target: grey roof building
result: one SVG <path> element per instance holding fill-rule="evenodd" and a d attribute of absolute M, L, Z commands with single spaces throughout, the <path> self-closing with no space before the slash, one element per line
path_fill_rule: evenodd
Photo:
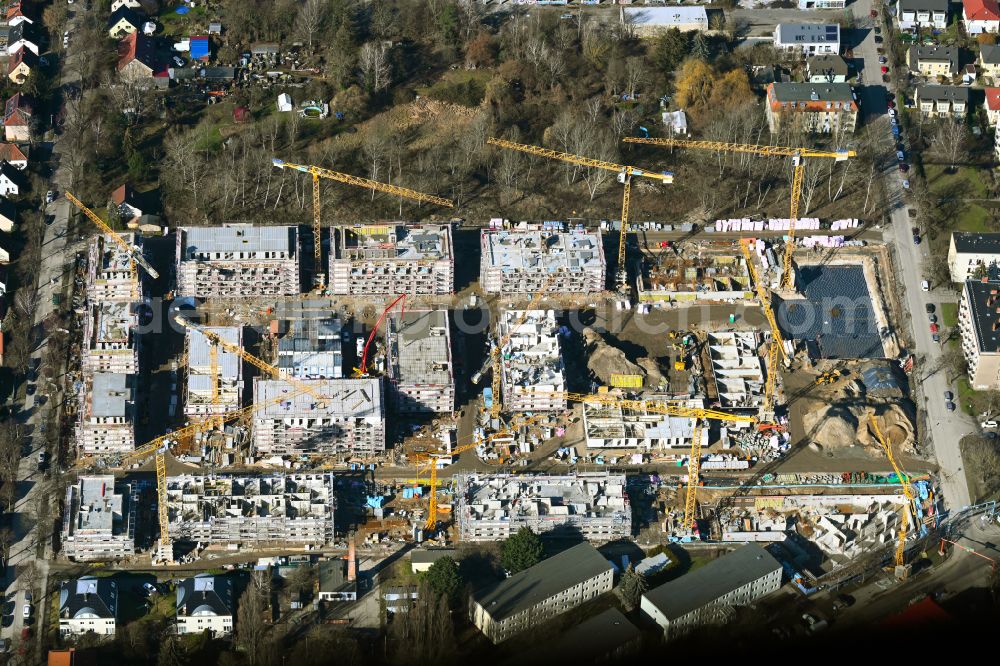
<path fill-rule="evenodd" d="M 182 580 L 176 587 L 176 614 L 178 634 L 197 633 L 208 630 L 215 635 L 227 634 L 232 631 L 232 623 L 235 612 L 232 581 L 228 577 L 209 574 L 200 574 L 194 577 Z"/>
<path fill-rule="evenodd" d="M 781 585 L 782 565 L 760 546 L 750 543 L 693 572 L 653 589 L 643 595 L 640 607 L 642 612 L 662 627 L 667 640 L 699 626 L 724 622 L 733 607 L 749 605 L 759 598 L 776 591 Z"/>
<path fill-rule="evenodd" d="M 917 87 L 915 97 L 916 103 L 922 114 L 932 116 L 951 116 L 957 118 L 964 117 L 968 111 L 970 99 L 970 88 L 962 86 L 925 85 Z"/>
<path fill-rule="evenodd" d="M 611 608 L 582 622 L 530 652 L 524 653 L 504 662 L 505 666 L 542 665 L 565 663 L 580 665 L 604 663 L 617 663 L 628 655 L 638 651 L 641 646 L 641 632 L 616 608 Z"/>
<path fill-rule="evenodd" d="M 969 377 L 973 388 L 977 390 L 1000 390 L 1000 311 L 1000 281 L 969 279 L 965 284 L 959 310 L 958 325 L 962 342 L 962 349 L 967 361 Z"/>
<path fill-rule="evenodd" d="M 177 263 L 177 292 L 179 296 L 202 297 L 246 297 L 276 295 L 294 295 L 300 293 L 297 228 L 293 226 L 257 226 L 246 224 L 230 224 L 216 227 L 180 227 L 177 231 L 176 259 Z"/>
<path fill-rule="evenodd" d="M 455 403 L 455 384 L 452 362 L 449 323 L 447 310 L 407 310 L 400 315 L 390 317 L 387 326 L 388 375 L 394 388 L 397 408 L 401 413 L 426 412 L 444 413 L 453 411 Z"/>
<path fill-rule="evenodd" d="M 773 43 L 776 48 L 794 51 L 800 51 L 806 54 L 838 54 L 840 49 L 840 26 L 835 24 L 783 23 L 776 26 L 773 37 Z"/>
<path fill-rule="evenodd" d="M 1000 64 L 1000 45 L 980 45 L 980 60 L 983 64 L 994 65 Z"/>
<path fill-rule="evenodd" d="M 953 232 L 951 236 L 948 255 L 949 268 L 952 281 L 960 283 L 974 277 L 980 277 L 983 273 L 977 274 L 980 270 L 987 273 L 992 268 L 1000 265 L 1000 233 Z"/>
<path fill-rule="evenodd" d="M 84 577 L 79 579 L 65 581 L 60 584 L 59 613 L 60 631 L 61 635 L 81 635 L 90 632 L 100 635 L 114 635 L 116 627 L 118 591 L 116 583 L 109 578 Z"/>
<path fill-rule="evenodd" d="M 433 549 L 420 549 L 412 551 L 410 555 L 411 567 L 415 573 L 425 571 L 432 565 L 440 559 L 447 557 L 455 558 L 456 552 L 454 549 L 444 548 L 437 548 Z"/>
<path fill-rule="evenodd" d="M 836 82 L 845 82 L 850 73 L 850 69 L 845 59 L 839 55 L 833 54 L 826 54 L 810 57 L 807 61 L 807 68 L 811 82 L 823 81 Z"/>
<path fill-rule="evenodd" d="M 357 582 L 349 580 L 348 569 L 348 562 L 340 559 L 323 561 L 319 563 L 319 587 L 318 600 L 323 601 L 357 601 Z"/>
<path fill-rule="evenodd" d="M 907 64 L 911 70 L 929 75 L 948 74 L 953 75 L 958 72 L 959 58 L 958 48 L 953 46 L 934 46 L 912 45 L 907 52 Z"/>
<path fill-rule="evenodd" d="M 589 543 L 581 543 L 553 556 L 530 568 L 475 593 L 470 608 L 470 616 L 474 624 L 494 643 L 499 643 L 516 634 L 610 591 L 613 586 L 613 569 L 607 560 Z"/>

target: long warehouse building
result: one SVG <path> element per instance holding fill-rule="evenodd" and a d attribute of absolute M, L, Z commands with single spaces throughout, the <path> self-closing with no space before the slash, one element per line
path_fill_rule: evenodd
<path fill-rule="evenodd" d="M 391 296 L 402 294 L 413 296 L 452 294 L 454 289 L 454 255 L 451 229 L 449 224 L 412 224 L 389 223 L 381 225 L 335 226 L 331 228 L 331 239 L 329 291 L 333 294 L 367 296 L 376 295 Z"/>

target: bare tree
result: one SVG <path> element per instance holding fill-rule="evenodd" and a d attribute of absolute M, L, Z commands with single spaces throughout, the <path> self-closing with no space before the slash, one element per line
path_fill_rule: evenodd
<path fill-rule="evenodd" d="M 24 318 L 30 320 L 39 302 L 39 294 L 34 285 L 27 285 L 17 290 L 15 294 L 14 301 L 15 308 L 19 315 Z"/>
<path fill-rule="evenodd" d="M 638 122 L 635 115 L 630 110 L 619 110 L 615 109 L 611 119 L 611 127 L 614 134 L 616 142 L 621 140 L 623 136 L 631 135 Z M 667 129 L 672 132 L 673 125 L 669 124 Z"/>
<path fill-rule="evenodd" d="M 391 82 L 391 69 L 389 65 L 385 46 L 380 43 L 368 42 L 361 48 L 358 63 L 365 84 L 371 92 L 379 92 L 387 87 Z"/>
<path fill-rule="evenodd" d="M 513 195 L 516 191 L 517 185 L 524 170 L 525 162 L 524 155 L 518 151 L 499 149 L 499 157 L 495 171 L 497 180 L 504 189 L 509 203 L 513 200 Z M 508 140 L 516 141 L 520 138 L 516 126 L 505 133 Z"/>
<path fill-rule="evenodd" d="M 266 634 L 268 627 L 267 609 L 270 590 L 265 572 L 254 571 L 250 583 L 238 601 L 238 606 L 236 624 L 236 640 L 246 655 L 247 661 L 250 666 L 254 666 L 260 662 L 262 656 L 265 652 Z"/>
<path fill-rule="evenodd" d="M 106 73 L 104 78 L 103 87 L 116 109 L 126 117 L 130 126 L 137 126 L 142 119 L 147 109 L 148 89 L 145 80 L 132 76 L 113 77 L 110 73 Z"/>
<path fill-rule="evenodd" d="M 609 131 L 602 131 L 595 140 L 589 156 L 606 161 L 613 161 L 616 157 L 616 141 Z M 596 194 L 613 176 L 612 172 L 603 168 L 586 167 L 584 171 L 583 178 L 588 188 L 591 202 L 595 198 Z"/>
<path fill-rule="evenodd" d="M 646 79 L 646 66 L 643 58 L 635 56 L 626 59 L 625 64 L 625 90 L 629 95 L 631 99 L 635 99 L 638 90 Z"/>
<path fill-rule="evenodd" d="M 963 122 L 952 120 L 942 120 L 934 134 L 931 140 L 928 153 L 934 158 L 949 165 L 949 171 L 954 171 L 958 163 L 968 160 L 969 154 L 969 130 Z"/>
<path fill-rule="evenodd" d="M 383 166 L 389 155 L 392 142 L 392 129 L 387 122 L 376 122 L 369 127 L 362 143 L 362 151 L 369 166 L 368 172 L 370 180 L 378 180 Z M 374 200 L 375 190 L 372 190 L 372 200 Z"/>
<path fill-rule="evenodd" d="M 320 30 L 325 22 L 327 9 L 330 5 L 328 0 L 306 0 L 300 7 L 295 24 L 296 31 L 305 41 L 309 51 L 313 52 L 313 42 L 316 35 Z"/>

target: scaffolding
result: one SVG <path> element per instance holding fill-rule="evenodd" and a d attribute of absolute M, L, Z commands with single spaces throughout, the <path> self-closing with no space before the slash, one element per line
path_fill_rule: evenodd
<path fill-rule="evenodd" d="M 364 296 L 405 294 L 409 296 L 448 295 L 454 292 L 454 255 L 451 225 L 386 223 L 379 225 L 335 226 L 331 228 L 330 276 L 329 291 L 334 294 Z"/>
<path fill-rule="evenodd" d="M 563 293 L 598 293 L 604 291 L 606 276 L 606 262 L 600 237 L 597 233 L 578 230 L 563 232 L 540 228 L 506 230 L 482 230 L 481 237 L 480 285 L 485 292 L 499 294 L 534 294 L 543 289 L 553 273 L 559 273 L 556 291 Z"/>
<path fill-rule="evenodd" d="M 218 297 L 292 296 L 300 293 L 298 234 L 295 226 L 258 227 L 248 224 L 230 224 L 216 227 L 179 227 L 176 234 L 177 292 L 179 296 L 203 298 Z"/>
<path fill-rule="evenodd" d="M 389 317 L 387 324 L 388 376 L 394 388 L 397 410 L 402 413 L 426 412 L 449 413 L 453 411 L 455 403 L 455 385 L 451 355 L 448 315 L 446 310 L 420 311 L 407 311 L 401 315 Z"/>

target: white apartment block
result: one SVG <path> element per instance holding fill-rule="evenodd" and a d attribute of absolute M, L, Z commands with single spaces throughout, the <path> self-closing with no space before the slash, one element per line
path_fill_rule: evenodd
<path fill-rule="evenodd" d="M 82 323 L 84 338 L 81 362 L 84 373 L 117 373 L 134 374 L 139 371 L 139 336 L 134 333 L 139 320 L 133 304 L 127 301 L 96 301 L 90 300 L 87 304 Z"/>
<path fill-rule="evenodd" d="M 392 296 L 403 294 L 411 296 L 448 295 L 454 292 L 454 254 L 451 227 L 447 224 L 412 224 L 390 223 L 378 225 L 336 226 L 331 228 L 330 276 L 328 290 L 334 294 L 369 296 L 375 295 Z"/>
<path fill-rule="evenodd" d="M 243 391 L 242 358 L 235 353 L 219 347 L 217 351 L 217 378 L 212 375 L 211 349 L 214 345 L 201 333 L 188 328 L 185 332 L 185 342 L 187 354 L 187 394 L 184 403 L 184 413 L 189 416 L 204 417 L 213 414 L 222 414 L 239 408 Z M 216 335 L 227 343 L 243 347 L 242 327 L 204 327 L 207 331 Z M 212 385 L 215 381 L 218 398 L 214 405 L 212 398 Z"/>
<path fill-rule="evenodd" d="M 634 451 L 662 453 L 674 448 L 691 449 L 695 419 L 659 413 L 653 405 L 640 405 L 635 408 L 624 407 L 620 404 L 604 404 L 585 402 L 583 406 L 583 419 L 586 444 L 588 449 L 628 449 Z M 677 400 L 664 396 L 644 396 L 644 400 L 662 403 L 665 408 L 669 405 L 700 408 L 705 406 L 702 399 Z M 704 428 L 701 432 L 702 446 L 707 445 L 708 430 Z"/>
<path fill-rule="evenodd" d="M 343 377 L 343 353 L 342 349 L 343 331 L 342 321 L 333 317 L 318 319 L 302 319 L 288 322 L 288 329 L 278 341 L 277 364 L 282 377 L 291 377 L 297 379 L 339 379 Z"/>
<path fill-rule="evenodd" d="M 991 277 L 990 273 L 1000 264 L 1000 233 L 953 232 L 950 241 L 948 256 L 948 264 L 952 282 L 962 283 L 969 279 L 981 277 Z"/>
<path fill-rule="evenodd" d="M 449 413 L 455 409 L 455 385 L 452 361 L 448 315 L 447 310 L 417 311 L 406 310 L 401 316 L 391 316 L 387 322 L 387 377 L 394 390 L 397 410 L 402 413 L 426 412 Z"/>
<path fill-rule="evenodd" d="M 110 301 L 134 301 L 141 297 L 139 268 L 132 270 L 132 261 L 128 252 L 109 236 L 103 234 L 93 237 L 88 245 L 88 257 L 86 283 L 86 298 L 93 303 L 102 303 Z M 132 246 L 136 243 L 136 235 L 129 233 L 121 234 L 122 238 Z"/>
<path fill-rule="evenodd" d="M 252 441 L 256 455 L 261 457 L 312 454 L 369 457 L 385 451 L 385 406 L 381 378 L 325 380 L 305 380 L 293 386 L 283 380 L 268 380 L 256 378 L 254 382 L 254 402 L 268 404 L 254 412 Z M 309 386 L 318 396 L 299 390 L 301 385 Z"/>
<path fill-rule="evenodd" d="M 962 120 L 968 112 L 970 97 L 969 88 L 958 86 L 925 85 L 917 87 L 915 98 L 916 104 L 923 116 L 934 118 L 952 118 L 956 120 Z"/>
<path fill-rule="evenodd" d="M 551 475 L 472 474 L 456 476 L 456 520 L 460 541 L 500 541 L 514 534 L 523 527 L 528 527 L 538 534 L 580 537 L 598 543 L 630 537 L 632 525 L 631 512 L 624 475 L 604 472 L 595 472 L 561 476 Z"/>
<path fill-rule="evenodd" d="M 480 285 L 484 292 L 498 294 L 534 294 L 540 291 L 556 293 L 597 293 L 605 290 L 606 262 L 599 233 L 577 229 L 567 232 L 546 229 L 534 224 L 531 228 L 504 230 L 482 230 L 481 237 Z"/>
<path fill-rule="evenodd" d="M 759 351 L 761 342 L 759 333 L 752 331 L 709 332 L 708 343 L 712 372 L 711 378 L 721 407 L 728 409 L 758 409 L 762 403 L 765 390 L 765 377 Z"/>
<path fill-rule="evenodd" d="M 77 443 L 80 453 L 87 455 L 101 455 L 131 452 L 135 448 L 134 427 L 135 414 L 134 393 L 134 376 L 118 373 L 96 373 L 85 376 L 80 397 L 80 415 L 77 427 Z"/>
<path fill-rule="evenodd" d="M 223 637 L 232 633 L 235 608 L 232 580 L 225 576 L 206 574 L 200 574 L 194 577 L 182 580 L 176 587 L 176 625 L 178 634 L 200 634 L 207 630 L 212 637 Z"/>
<path fill-rule="evenodd" d="M 82 476 L 66 490 L 61 541 L 63 554 L 69 559 L 77 561 L 113 561 L 132 556 L 135 551 L 134 535 L 135 525 L 136 500 L 129 485 L 123 484 L 121 493 L 116 491 L 115 480 L 112 475 Z"/>
<path fill-rule="evenodd" d="M 607 560 L 589 543 L 581 543 L 547 559 L 498 583 L 473 594 L 469 610 L 471 622 L 495 645 L 519 633 L 536 627 L 543 622 L 611 591 L 613 587 L 613 569 Z"/>
<path fill-rule="evenodd" d="M 1000 390 L 1000 311 L 1000 281 L 976 280 L 968 280 L 965 284 L 959 309 L 958 326 L 961 335 L 962 349 L 967 361 L 970 384 L 974 390 Z"/>
<path fill-rule="evenodd" d="M 263 475 L 187 475 L 167 477 L 167 505 L 171 538 L 176 540 L 249 547 L 277 544 L 287 547 L 323 546 L 333 540 L 336 497 L 333 477 L 330 473 L 274 474 Z"/>
<path fill-rule="evenodd" d="M 949 0 L 898 0 L 896 16 L 900 30 L 911 30 L 915 28 L 932 28 L 942 30 L 947 28 L 949 8 Z"/>
<path fill-rule="evenodd" d="M 558 335 L 558 328 L 553 310 L 533 310 L 529 311 L 505 310 L 501 315 L 499 334 L 501 339 L 509 335 L 509 340 L 502 350 L 501 390 L 505 409 L 512 411 L 550 411 L 566 409 L 565 379 Z"/>
<path fill-rule="evenodd" d="M 301 292 L 297 227 L 291 226 L 260 227 L 247 224 L 230 224 L 216 227 L 178 227 L 176 235 L 177 295 L 197 298 L 220 297 L 238 298 L 268 296 L 292 296 Z"/>
<path fill-rule="evenodd" d="M 63 637 L 80 636 L 91 632 L 99 636 L 113 636 L 116 631 L 116 622 L 118 607 L 118 592 L 117 583 L 111 578 L 84 577 L 79 579 L 64 581 L 60 584 L 59 609 L 59 632 Z"/>
<path fill-rule="evenodd" d="M 773 36 L 773 44 L 775 48 L 787 51 L 797 51 L 805 55 L 830 54 L 839 54 L 840 48 L 840 26 L 836 24 L 813 24 L 785 23 L 777 24 Z"/>
<path fill-rule="evenodd" d="M 778 590 L 781 586 L 782 565 L 760 546 L 750 543 L 700 568 L 645 593 L 640 603 L 641 612 L 662 627 L 666 640 L 673 640 L 697 627 L 725 623 L 734 608 L 748 606 L 757 600 Z"/>

